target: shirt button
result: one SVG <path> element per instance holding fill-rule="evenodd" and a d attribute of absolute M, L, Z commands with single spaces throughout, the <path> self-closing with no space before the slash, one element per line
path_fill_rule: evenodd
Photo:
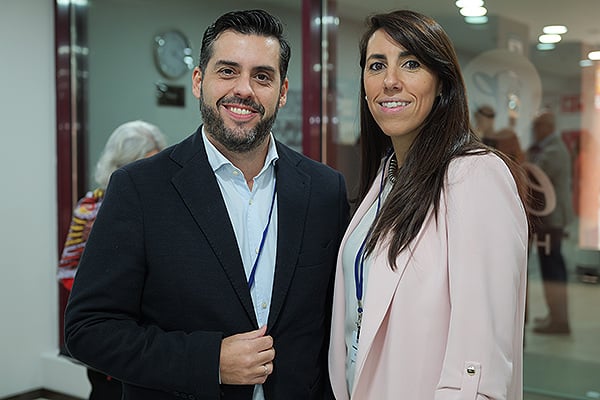
<path fill-rule="evenodd" d="M 260 253 L 259 252 L 259 248 L 256 248 L 255 251 L 256 254 Z"/>
<path fill-rule="evenodd" d="M 261 307 L 263 308 L 261 309 L 265 309 L 267 308 L 267 304 L 266 302 L 262 302 Z"/>
<path fill-rule="evenodd" d="M 475 367 L 471 365 L 469 366 L 467 366 L 466 370 L 467 374 L 471 376 L 475 375 L 476 371 Z"/>
<path fill-rule="evenodd" d="M 237 170 L 233 170 L 232 174 L 235 176 L 238 176 L 239 175 L 239 171 Z"/>

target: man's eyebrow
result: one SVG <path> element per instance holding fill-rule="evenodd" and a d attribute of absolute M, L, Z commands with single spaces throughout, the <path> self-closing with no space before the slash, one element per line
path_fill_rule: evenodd
<path fill-rule="evenodd" d="M 226 66 L 238 68 L 241 66 L 238 62 L 227 60 L 219 60 L 215 62 L 215 66 Z M 269 65 L 258 65 L 260 66 L 253 67 L 252 70 L 255 71 L 263 71 L 271 73 L 276 73 L 277 69 Z"/>
<path fill-rule="evenodd" d="M 238 67 L 241 65 L 238 63 L 233 61 L 223 60 L 219 60 L 215 62 L 215 66 L 225 66 Z"/>
<path fill-rule="evenodd" d="M 268 65 L 264 65 L 260 66 L 257 66 L 252 69 L 255 71 L 263 71 L 267 72 L 274 73 L 278 70 L 273 67 Z"/>

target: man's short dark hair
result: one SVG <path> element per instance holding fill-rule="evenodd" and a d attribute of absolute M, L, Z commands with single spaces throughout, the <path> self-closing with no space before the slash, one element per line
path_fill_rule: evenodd
<path fill-rule="evenodd" d="M 280 46 L 280 54 L 279 67 L 282 85 L 286 76 L 291 52 L 289 44 L 285 38 L 283 32 L 283 26 L 279 19 L 263 10 L 257 9 L 252 10 L 234 11 L 225 14 L 220 17 L 211 25 L 205 30 L 202 42 L 199 59 L 199 68 L 204 71 L 213 53 L 213 44 L 224 31 L 231 30 L 242 34 L 263 36 L 276 38 L 279 42 Z"/>

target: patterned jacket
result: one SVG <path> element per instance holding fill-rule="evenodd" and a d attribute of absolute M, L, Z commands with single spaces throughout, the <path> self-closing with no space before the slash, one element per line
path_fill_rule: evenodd
<path fill-rule="evenodd" d="M 63 249 L 58 268 L 58 278 L 63 286 L 70 291 L 72 287 L 75 274 L 93 224 L 96 218 L 99 208 L 102 203 L 104 196 L 104 189 L 97 188 L 93 191 L 88 192 L 83 198 L 79 200 L 73 212 L 72 218 L 70 226 Z"/>

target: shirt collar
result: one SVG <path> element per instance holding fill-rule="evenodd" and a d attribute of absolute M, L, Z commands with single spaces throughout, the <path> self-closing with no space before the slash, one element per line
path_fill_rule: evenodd
<path fill-rule="evenodd" d="M 237 168 L 208 140 L 204 125 L 202 128 L 202 136 L 209 163 L 214 173 L 225 165 L 227 165 Z M 268 167 L 272 165 L 274 166 L 279 157 L 277 151 L 274 138 L 271 132 L 269 134 L 269 143 L 268 152 L 265 159 L 265 162 L 261 170 L 257 176 L 260 176 Z"/>

